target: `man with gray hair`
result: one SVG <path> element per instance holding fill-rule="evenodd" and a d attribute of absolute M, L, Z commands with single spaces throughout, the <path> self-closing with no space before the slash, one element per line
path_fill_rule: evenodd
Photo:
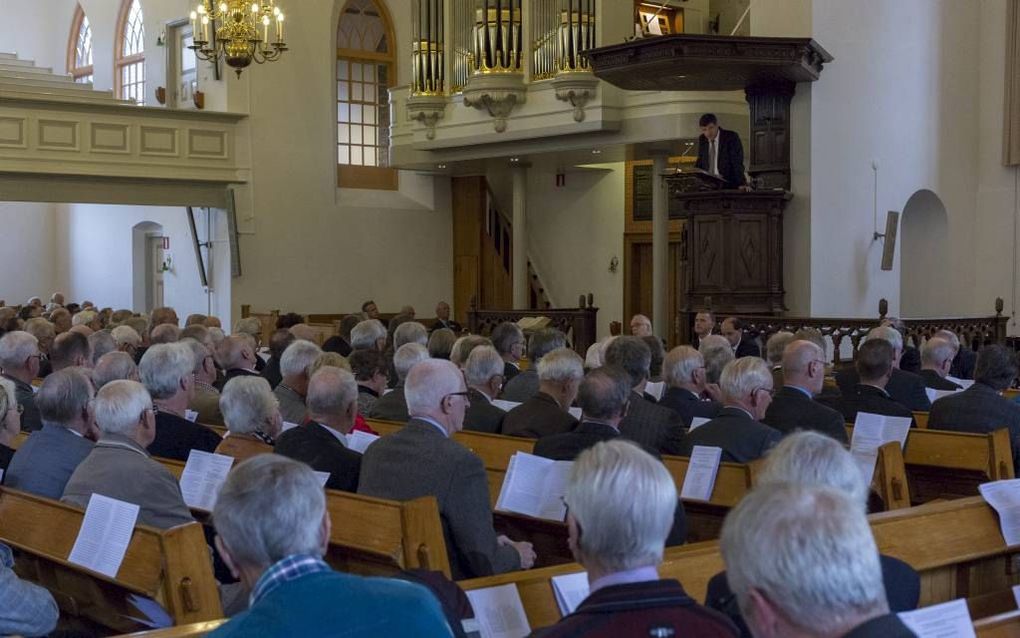
<path fill-rule="evenodd" d="M 952 391 L 961 389 L 963 387 L 946 378 L 950 372 L 957 348 L 948 340 L 938 337 L 932 337 L 923 344 L 920 351 L 921 365 L 920 375 L 924 381 L 926 387 L 931 389 Z"/>
<path fill-rule="evenodd" d="M 575 611 L 553 626 L 534 635 L 544 638 L 583 636 L 591 638 L 612 638 L 636 635 L 734 638 L 740 634 L 725 616 L 697 604 L 675 579 L 660 579 L 657 568 L 662 561 L 666 539 L 673 524 L 677 501 L 676 487 L 669 473 L 660 462 L 631 442 L 616 440 L 598 444 L 581 454 L 572 465 L 564 499 L 567 506 L 568 543 L 575 558 L 586 569 L 590 593 Z"/>
<path fill-rule="evenodd" d="M 406 396 L 411 419 L 403 428 L 375 442 L 367 449 L 363 458 L 359 494 L 402 501 L 430 495 L 436 497 L 443 524 L 453 578 L 457 580 L 529 568 L 534 564 L 535 554 L 530 543 L 513 541 L 497 535 L 493 527 L 489 493 L 484 464 L 478 456 L 449 437 L 461 430 L 468 402 L 466 385 L 460 370 L 449 361 L 429 360 L 413 366 L 406 380 Z"/>
<path fill-rule="evenodd" d="M 44 382 L 34 398 L 43 422 L 42 429 L 27 438 L 14 455 L 4 476 L 4 485 L 13 488 L 52 499 L 60 498 L 69 479 L 78 466 L 89 454 L 98 435 L 95 423 L 92 404 L 94 390 L 87 373 L 80 369 L 72 368 L 52 373 Z"/>
<path fill-rule="evenodd" d="M 94 367 L 96 363 L 103 355 L 117 350 L 117 345 L 110 332 L 105 330 L 96 332 L 88 337 L 88 341 L 91 352 L 91 367 Z"/>
<path fill-rule="evenodd" d="M 196 422 L 208 425 L 224 425 L 224 419 L 219 406 L 220 393 L 214 386 L 217 376 L 217 370 L 211 348 L 191 338 L 180 341 L 191 350 L 193 361 L 193 374 L 194 382 L 190 399 L 187 408 L 197 414 Z"/>
<path fill-rule="evenodd" d="M 299 463 L 274 455 L 263 455 L 243 462 L 232 470 L 221 490 L 213 514 L 217 547 L 227 566 L 251 594 L 249 608 L 210 634 L 210 638 L 226 638 L 268 635 L 322 638 L 336 635 L 339 627 L 347 638 L 374 638 L 378 636 L 412 636 L 426 638 L 446 638 L 452 634 L 437 599 L 424 587 L 403 580 L 361 577 L 333 571 L 322 559 L 329 545 L 331 522 L 322 489 L 311 470 Z"/>
<path fill-rule="evenodd" d="M 884 389 L 892 399 L 912 411 L 929 411 L 932 407 L 925 390 L 925 382 L 919 375 L 899 369 L 900 363 L 903 353 L 903 338 L 900 332 L 890 326 L 880 326 L 869 331 L 866 340 L 880 339 L 889 343 L 893 351 L 891 376 Z M 854 387 L 862 381 L 854 367 L 850 367 L 836 373 L 836 380 L 843 395 L 854 392 Z"/>
<path fill-rule="evenodd" d="M 582 411 L 580 423 L 571 431 L 544 437 L 535 443 L 533 454 L 556 460 L 572 461 L 582 452 L 599 443 L 620 437 L 620 423 L 626 415 L 631 395 L 630 377 L 620 368 L 605 366 L 589 372 L 579 386 L 577 401 Z"/>
<path fill-rule="evenodd" d="M 141 347 L 142 343 L 142 338 L 135 329 L 125 324 L 114 327 L 111 334 L 118 350 L 126 353 L 133 357 L 137 349 Z"/>
<path fill-rule="evenodd" d="M 394 350 L 407 343 L 417 343 L 423 346 L 427 346 L 428 338 L 428 332 L 426 328 L 423 324 L 412 321 L 408 321 L 399 325 L 393 333 L 393 344 Z"/>
<path fill-rule="evenodd" d="M 44 357 L 41 362 L 39 376 L 44 378 L 52 372 L 52 367 L 48 359 L 48 356 L 56 335 L 54 325 L 42 317 L 36 317 L 25 322 L 24 330 L 37 338 L 39 351 Z"/>
<path fill-rule="evenodd" d="M 151 459 L 146 449 L 156 437 L 156 424 L 152 402 L 144 386 L 134 381 L 118 380 L 107 385 L 97 394 L 94 404 L 95 421 L 100 431 L 100 437 L 90 454 L 79 464 L 66 485 L 62 499 L 80 508 L 86 508 L 93 493 L 139 505 L 138 523 L 166 529 L 193 521 L 177 481 L 170 472 L 157 462 Z"/>
<path fill-rule="evenodd" d="M 786 346 L 795 339 L 794 334 L 787 331 L 778 331 L 768 338 L 766 342 L 766 359 L 771 367 L 774 380 L 774 387 L 781 387 L 784 385 L 783 374 L 783 356 Z"/>
<path fill-rule="evenodd" d="M 275 446 L 276 453 L 307 463 L 316 471 L 329 473 L 326 488 L 353 492 L 357 491 L 361 462 L 361 455 L 347 448 L 347 436 L 352 431 L 357 413 L 357 385 L 353 375 L 348 371 L 330 366 L 318 369 L 309 382 L 307 392 L 308 423 L 288 430 L 281 435 Z"/>
<path fill-rule="evenodd" d="M 153 345 L 146 352 L 139 367 L 141 381 L 149 392 L 155 407 L 156 436 L 147 449 L 153 456 L 186 461 L 192 449 L 213 453 L 222 439 L 212 431 L 187 419 L 186 414 L 194 383 L 194 357 L 190 347 L 183 343 Z"/>
<path fill-rule="evenodd" d="M 102 331 L 102 327 L 98 313 L 93 310 L 83 310 L 72 317 L 72 327 L 77 326 L 85 326 L 94 332 Z"/>
<path fill-rule="evenodd" d="M 512 379 L 520 372 L 519 361 L 523 358 L 525 351 L 525 341 L 522 329 L 515 322 L 502 322 L 491 331 L 490 338 L 493 346 L 504 360 L 504 369 L 503 374 L 505 384 Z"/>
<path fill-rule="evenodd" d="M 640 314 L 635 314 L 630 321 L 630 332 L 631 336 L 643 337 L 654 336 L 653 334 L 651 321 L 646 315 Z"/>
<path fill-rule="evenodd" d="M 824 386 L 825 372 L 824 352 L 815 344 L 808 341 L 792 341 L 786 346 L 782 360 L 784 384 L 775 394 L 761 422 L 785 434 L 800 430 L 814 430 L 827 435 L 844 444 L 848 444 L 844 418 L 841 413 L 816 401 L 815 397 L 820 395 Z"/>
<path fill-rule="evenodd" d="M 914 636 L 889 609 L 877 547 L 867 519 L 859 505 L 847 494 L 835 488 L 779 483 L 754 488 L 728 515 L 723 527 L 720 548 L 727 570 L 727 577 L 743 616 L 753 635 L 759 638 L 862 638 L 869 636 L 904 638 Z"/>
<path fill-rule="evenodd" d="M 666 388 L 659 402 L 659 406 L 670 409 L 679 414 L 685 426 L 689 427 L 694 418 L 714 418 L 722 408 L 721 404 L 711 398 L 706 398 L 708 387 L 706 376 L 704 359 L 699 351 L 689 346 L 677 346 L 666 355 L 663 366 L 663 374 Z"/>
<path fill-rule="evenodd" d="M 507 412 L 502 422 L 502 434 L 510 436 L 537 438 L 572 431 L 578 422 L 569 410 L 577 396 L 579 386 L 584 376 L 583 361 L 577 353 L 563 346 L 544 355 L 537 365 L 539 384 L 538 392 L 531 398 Z"/>
<path fill-rule="evenodd" d="M 736 358 L 726 338 L 719 335 L 709 335 L 700 340 L 699 351 L 703 356 L 706 368 L 706 382 L 710 385 L 718 385 L 722 370 L 732 361 Z"/>
<path fill-rule="evenodd" d="M 216 449 L 216 453 L 232 457 L 238 462 L 259 454 L 273 453 L 274 440 L 282 433 L 283 422 L 279 409 L 279 403 L 266 380 L 260 377 L 241 377 L 231 381 L 225 388 L 220 400 L 221 408 L 229 434 Z"/>
<path fill-rule="evenodd" d="M 307 415 L 306 398 L 309 382 L 309 369 L 322 352 L 317 345 L 309 341 L 297 340 L 286 348 L 281 358 L 280 365 L 282 379 L 273 392 L 279 402 L 279 411 L 284 421 L 298 425 L 303 423 Z"/>
<path fill-rule="evenodd" d="M 465 414 L 464 430 L 484 432 L 495 434 L 499 433 L 505 415 L 504 411 L 492 404 L 492 400 L 498 396 L 503 384 L 504 360 L 492 346 L 479 346 L 471 352 L 464 367 L 464 374 L 468 389 L 468 397 L 470 404 Z"/>
<path fill-rule="evenodd" d="M 501 399 L 516 402 L 523 403 L 538 393 L 540 383 L 537 372 L 537 365 L 547 353 L 566 346 L 566 336 L 560 331 L 549 327 L 532 333 L 528 343 L 528 353 L 529 367 L 509 380 L 504 387 Z"/>
<path fill-rule="evenodd" d="M 366 349 L 373 349 L 381 352 L 385 350 L 387 335 L 386 329 L 380 321 L 376 319 L 367 319 L 355 325 L 351 332 L 351 346 L 353 350 Z"/>
<path fill-rule="evenodd" d="M 153 345 L 178 342 L 180 338 L 180 330 L 176 325 L 168 324 L 161 324 L 153 327 L 150 333 L 150 343 Z"/>
<path fill-rule="evenodd" d="M 724 407 L 717 417 L 688 433 L 679 454 L 689 457 L 696 445 L 722 448 L 722 462 L 748 463 L 761 457 L 782 438 L 780 432 L 760 422 L 766 412 L 774 393 L 772 375 L 766 363 L 758 357 L 743 357 L 728 364 L 722 374 L 720 382 Z"/>
<path fill-rule="evenodd" d="M 955 378 L 968 380 L 973 379 L 974 368 L 976 364 L 976 353 L 972 348 L 970 343 L 962 343 L 958 335 L 952 331 L 948 330 L 940 330 L 932 336 L 949 340 L 954 346 L 956 351 L 950 373 Z"/>
<path fill-rule="evenodd" d="M 238 376 L 260 376 L 256 368 L 256 362 L 259 358 L 256 353 L 256 340 L 250 335 L 242 333 L 232 335 L 224 339 L 219 345 L 216 355 L 225 374 L 222 381 L 223 385 Z"/>
<path fill-rule="evenodd" d="M 29 333 L 21 331 L 12 331 L 0 337 L 0 367 L 3 377 L 14 383 L 17 401 L 22 410 L 21 425 L 23 431 L 32 432 L 42 429 L 41 418 L 34 402 L 34 391 L 31 383 L 39 374 L 42 357 L 38 347 L 38 340 Z"/>
<path fill-rule="evenodd" d="M 137 366 L 131 356 L 126 353 L 114 351 L 106 354 L 99 359 L 92 371 L 91 377 L 97 391 L 110 382 L 124 379 L 128 380 L 139 381 L 139 374 Z"/>
<path fill-rule="evenodd" d="M 394 354 L 394 366 L 397 376 L 397 385 L 390 391 L 384 394 L 376 400 L 367 416 L 374 419 L 402 422 L 406 422 L 410 419 L 405 392 L 405 381 L 411 369 L 417 364 L 430 358 L 426 348 L 416 343 L 408 343 L 400 347 Z"/>

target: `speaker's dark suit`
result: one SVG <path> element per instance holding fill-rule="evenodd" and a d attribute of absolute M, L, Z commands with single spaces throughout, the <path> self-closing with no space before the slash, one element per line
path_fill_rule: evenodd
<path fill-rule="evenodd" d="M 918 373 L 924 381 L 926 387 L 937 390 L 960 390 L 961 386 L 938 375 L 934 370 L 927 369 L 923 369 Z"/>
<path fill-rule="evenodd" d="M 841 413 L 814 400 L 798 388 L 783 386 L 775 395 L 762 421 L 785 435 L 798 430 L 813 430 L 827 435 L 843 443 L 848 443 L 844 419 Z"/>
<path fill-rule="evenodd" d="M 465 413 L 463 430 L 467 430 L 497 434 L 500 433 L 502 421 L 507 413 L 493 405 L 487 397 L 477 390 L 469 387 L 468 394 L 470 405 Z"/>
<path fill-rule="evenodd" d="M 619 429 L 623 437 L 641 444 L 649 451 L 660 454 L 680 454 L 685 436 L 685 428 L 680 415 L 668 408 L 647 401 L 640 395 L 632 391 L 630 397 L 627 414 L 620 424 Z"/>
<path fill-rule="evenodd" d="M 761 457 L 782 438 L 781 433 L 773 428 L 755 420 L 742 409 L 731 407 L 724 407 L 716 418 L 688 433 L 681 452 L 682 456 L 690 456 L 695 445 L 710 446 L 722 448 L 722 461 L 726 462 L 747 463 Z"/>
<path fill-rule="evenodd" d="M 679 414 L 684 425 L 689 428 L 692 418 L 697 417 L 710 419 L 716 417 L 723 406 L 715 401 L 705 401 L 691 391 L 682 388 L 670 387 L 665 392 L 657 405 L 670 409 Z"/>
<path fill-rule="evenodd" d="M 917 411 L 928 411 L 932 407 L 925 391 L 925 381 L 918 375 L 894 368 L 885 389 L 891 398 L 910 410 Z M 842 393 L 845 394 L 852 391 L 855 386 L 860 383 L 859 376 L 855 368 L 849 367 L 836 373 L 835 377 Z"/>
<path fill-rule="evenodd" d="M 277 441 L 274 450 L 278 454 L 303 462 L 320 472 L 328 472 L 330 475 L 325 488 L 353 492 L 357 491 L 362 458 L 360 454 L 349 449 L 321 424 L 310 422 L 304 425 L 293 428 L 283 433 Z"/>
<path fill-rule="evenodd" d="M 854 423 L 858 412 L 863 412 L 888 416 L 913 418 L 912 411 L 891 398 L 885 390 L 873 386 L 858 384 L 835 399 L 821 399 L 822 403 L 836 410 L 842 414 L 847 423 Z"/>
<path fill-rule="evenodd" d="M 540 438 L 573 430 L 577 424 L 577 420 L 559 405 L 557 401 L 549 395 L 539 391 L 535 396 L 509 411 L 504 417 L 501 430 L 503 435 L 533 438 Z"/>
<path fill-rule="evenodd" d="M 726 182 L 725 187 L 732 189 L 738 188 L 746 183 L 744 175 L 744 152 L 739 135 L 735 132 L 720 128 L 718 135 L 718 152 L 717 165 L 719 174 Z M 705 136 L 701 135 L 699 139 L 698 156 L 695 167 L 711 172 L 709 142 Z"/>
<path fill-rule="evenodd" d="M 941 398 L 933 404 L 928 423 L 929 429 L 949 430 L 965 432 L 988 433 L 1004 427 L 1009 429 L 1013 450 L 1015 467 L 1020 467 L 1017 462 L 1020 450 L 1020 405 L 1003 397 L 991 387 L 976 381 L 971 387 L 955 394 Z"/>

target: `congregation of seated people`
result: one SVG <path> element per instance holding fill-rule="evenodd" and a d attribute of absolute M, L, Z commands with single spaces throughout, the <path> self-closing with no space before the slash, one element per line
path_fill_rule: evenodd
<path fill-rule="evenodd" d="M 579 356 L 564 333 L 552 327 L 526 331 L 513 322 L 496 325 L 487 336 L 468 334 L 441 301 L 428 325 L 407 305 L 387 326 L 373 300 L 339 322 L 337 332 L 324 340 L 299 314 L 283 314 L 271 325 L 249 316 L 225 332 L 216 316 L 190 315 L 181 326 L 174 308 L 157 308 L 147 315 L 66 302 L 57 292 L 47 306 L 37 299 L 16 310 L 0 307 L 0 465 L 3 487 L 85 509 L 95 493 L 139 506 L 138 523 L 165 530 L 197 520 L 167 464 L 200 451 L 232 457 L 235 462 L 204 525 L 229 619 L 212 636 L 329 636 L 339 626 L 349 636 L 460 636 L 465 598 L 452 582 L 424 585 L 412 579 L 370 578 L 337 572 L 324 561 L 333 526 L 322 488 L 393 501 L 435 498 L 453 581 L 531 569 L 541 558 L 529 539 L 502 534 L 493 513 L 485 462 L 459 438 L 462 431 L 534 440 L 534 455 L 572 464 L 565 494 L 565 544 L 587 572 L 591 592 L 574 612 L 535 636 L 911 636 L 894 614 L 918 606 L 918 575 L 909 565 L 878 553 L 866 517 L 869 489 L 848 450 L 847 424 L 863 413 L 913 418 L 913 410 L 930 410 L 929 428 L 984 433 L 1007 426 L 1014 451 L 1020 450 L 1020 405 L 1001 395 L 1018 380 L 1017 356 L 1002 345 L 983 346 L 970 364 L 973 379 L 957 378 L 962 346 L 957 335 L 942 329 L 917 346 L 904 346 L 903 327 L 892 321 L 872 329 L 847 367 L 833 371 L 822 334 L 811 329 L 758 336 L 738 318 L 696 314 L 692 343 L 665 351 L 647 316 L 635 315 L 628 334 L 603 339 Z M 665 547 L 684 543 L 688 523 L 673 478 L 662 461 L 664 456 L 691 456 L 697 446 L 719 447 L 722 461 L 745 464 L 765 459 L 755 486 L 725 519 L 720 546 L 727 570 L 711 580 L 704 606 L 690 598 L 679 581 L 658 576 Z M 0 543 L 0 634 L 45 635 L 60 624 L 58 607 L 48 591 L 14 574 L 14 553 Z M 358 453 L 351 444 L 354 432 L 374 433 L 373 420 L 403 424 Z M 947 394 L 931 403 L 926 388 Z"/>

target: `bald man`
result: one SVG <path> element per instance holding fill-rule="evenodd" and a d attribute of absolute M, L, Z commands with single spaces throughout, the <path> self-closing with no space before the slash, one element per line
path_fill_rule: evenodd
<path fill-rule="evenodd" d="M 762 421 L 782 433 L 787 434 L 797 430 L 814 430 L 829 436 L 843 443 L 849 443 L 842 414 L 813 400 L 823 390 L 825 371 L 825 352 L 811 341 L 795 340 L 788 344 L 784 350 L 782 359 L 784 386 L 777 391 Z"/>

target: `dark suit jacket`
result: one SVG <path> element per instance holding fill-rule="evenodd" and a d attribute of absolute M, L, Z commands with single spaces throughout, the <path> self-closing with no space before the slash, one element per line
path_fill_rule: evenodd
<path fill-rule="evenodd" d="M 835 399 L 822 399 L 822 403 L 840 412 L 847 423 L 854 423 L 858 412 L 863 412 L 888 416 L 913 418 L 912 411 L 892 399 L 886 391 L 873 386 L 858 384 Z"/>
<path fill-rule="evenodd" d="M 504 370 L 503 374 L 504 378 L 504 383 L 506 383 L 516 376 L 521 372 L 519 368 L 515 365 L 509 362 L 504 362 Z"/>
<path fill-rule="evenodd" d="M 431 327 L 431 331 L 444 328 L 450 329 L 454 334 L 459 336 L 462 332 L 463 328 L 460 323 L 452 319 L 445 321 L 437 318 Z"/>
<path fill-rule="evenodd" d="M 680 454 L 684 444 L 685 432 L 684 424 L 679 414 L 668 408 L 651 403 L 632 390 L 627 415 L 620 423 L 619 430 L 623 437 L 638 443 L 655 454 Z"/>
<path fill-rule="evenodd" d="M 268 381 L 272 389 L 275 389 L 282 381 L 282 374 L 280 368 L 280 361 L 275 357 L 271 357 L 260 375 Z"/>
<path fill-rule="evenodd" d="M 738 408 L 724 407 L 717 417 L 688 434 L 680 454 L 684 456 L 690 456 L 695 445 L 720 447 L 723 451 L 721 461 L 726 462 L 747 463 L 761 457 L 783 437 L 780 432 L 751 418 L 747 413 Z"/>
<path fill-rule="evenodd" d="M 920 373 L 921 365 L 920 351 L 914 346 L 905 345 L 900 361 L 900 369 L 904 371 L 916 374 Z"/>
<path fill-rule="evenodd" d="M 362 456 L 348 448 L 323 426 L 313 421 L 304 425 L 290 429 L 282 434 L 277 441 L 274 449 L 276 453 L 305 463 L 320 472 L 328 472 L 330 476 L 325 487 L 354 493 L 358 490 Z"/>
<path fill-rule="evenodd" d="M 761 352 L 760 348 L 755 341 L 744 336 L 735 350 L 735 358 L 739 358 L 748 356 L 761 357 Z"/>
<path fill-rule="evenodd" d="M 6 486 L 55 500 L 60 500 L 68 481 L 76 468 L 88 455 L 93 449 L 93 442 L 80 436 L 61 426 L 52 424 L 44 424 L 42 429 L 28 437 L 14 455 L 4 476 L 4 482 Z"/>
<path fill-rule="evenodd" d="M 9 376 L 3 375 L 7 379 L 14 383 L 17 403 L 22 406 L 23 412 L 21 415 L 21 430 L 27 432 L 33 432 L 42 429 L 42 423 L 40 414 L 34 403 L 34 392 L 31 385 Z"/>
<path fill-rule="evenodd" d="M 925 383 L 925 387 L 940 390 L 958 390 L 962 387 L 938 375 L 934 370 L 926 369 L 922 369 L 919 373 Z"/>
<path fill-rule="evenodd" d="M 717 165 L 720 176 L 726 181 L 725 188 L 733 189 L 745 184 L 744 169 L 744 154 L 741 140 L 736 132 L 719 128 L 717 148 L 718 152 Z M 699 136 L 698 156 L 695 167 L 711 172 L 709 143 L 705 135 Z"/>
<path fill-rule="evenodd" d="M 465 413 L 463 429 L 468 430 L 496 434 L 500 433 L 503 420 L 506 415 L 504 411 L 493 405 L 487 397 L 477 390 L 468 388 L 468 397 L 471 402 Z"/>
<path fill-rule="evenodd" d="M 362 463 L 359 493 L 375 497 L 401 501 L 433 495 L 438 503 L 454 580 L 485 576 L 520 569 L 520 560 L 517 552 L 512 546 L 500 546 L 493 526 L 488 485 L 484 465 L 480 458 L 462 445 L 450 439 L 431 423 L 413 418 L 405 427 L 375 442 L 366 450 Z"/>
<path fill-rule="evenodd" d="M 891 613 L 871 619 L 856 627 L 842 638 L 916 638 L 916 634 L 906 626 L 896 613 Z"/>
<path fill-rule="evenodd" d="M 973 379 L 973 375 L 977 357 L 976 352 L 972 350 L 965 344 L 963 344 L 954 359 L 950 371 L 950 375 L 957 378 L 966 380 Z"/>
<path fill-rule="evenodd" d="M 392 391 L 385 394 L 377 399 L 369 412 L 368 417 L 375 419 L 404 422 L 408 421 L 410 417 L 408 411 L 403 384 L 398 384 Z"/>
<path fill-rule="evenodd" d="M 988 433 L 1004 427 L 1008 428 L 1013 446 L 1014 460 L 1015 467 L 1020 467 L 1017 462 L 1020 450 L 1020 405 L 1001 396 L 991 387 L 976 381 L 970 388 L 949 396 L 944 397 L 935 402 L 930 413 L 928 428 L 933 429 L 980 433 Z"/>
<path fill-rule="evenodd" d="M 571 431 L 544 437 L 538 440 L 535 444 L 533 454 L 555 460 L 564 460 L 573 461 L 580 453 L 601 442 L 617 438 L 621 435 L 616 429 L 606 424 L 587 421 L 583 421 Z"/>
<path fill-rule="evenodd" d="M 797 388 L 784 386 L 775 395 L 762 421 L 785 435 L 798 430 L 813 430 L 827 435 L 845 444 L 848 443 L 844 418 L 841 413 L 816 401 Z"/>
<path fill-rule="evenodd" d="M 684 425 L 689 427 L 693 417 L 714 418 L 722 408 L 721 404 L 711 400 L 705 401 L 690 391 L 682 388 L 670 387 L 665 392 L 657 405 L 670 409 L 679 414 Z"/>
<path fill-rule="evenodd" d="M 221 382 L 218 379 L 214 386 L 221 392 L 228 382 L 232 379 L 239 376 L 262 376 L 257 372 L 252 370 L 236 369 L 230 369 L 232 370 L 227 370 Z"/>
<path fill-rule="evenodd" d="M 646 636 L 657 635 L 682 637 L 729 638 L 739 636 L 737 629 L 723 614 L 699 605 L 687 595 L 678 581 L 669 579 L 608 586 L 589 595 L 574 612 L 550 627 L 532 632 L 532 638 L 618 638 L 626 636 Z M 659 628 L 663 630 L 661 634 L 652 633 Z"/>
<path fill-rule="evenodd" d="M 210 429 L 168 412 L 157 412 L 155 420 L 156 428 L 156 435 L 154 440 L 147 448 L 149 454 L 156 457 L 186 461 L 192 449 L 213 453 L 222 441 L 221 437 Z"/>
<path fill-rule="evenodd" d="M 892 399 L 912 411 L 928 411 L 931 407 L 931 403 L 927 397 L 924 380 L 918 375 L 898 369 L 894 369 L 885 389 Z M 860 383 L 859 376 L 854 368 L 848 367 L 836 373 L 835 378 L 843 394 L 853 391 L 854 386 Z"/>
<path fill-rule="evenodd" d="M 537 372 L 533 367 L 527 370 L 521 371 L 510 381 L 506 383 L 499 398 L 504 400 L 522 403 L 527 401 L 537 394 L 540 384 L 538 377 Z"/>
<path fill-rule="evenodd" d="M 577 420 L 559 405 L 555 399 L 547 394 L 539 392 L 532 398 L 507 412 L 504 417 L 501 430 L 503 435 L 533 438 L 540 438 L 573 430 L 577 424 Z"/>

